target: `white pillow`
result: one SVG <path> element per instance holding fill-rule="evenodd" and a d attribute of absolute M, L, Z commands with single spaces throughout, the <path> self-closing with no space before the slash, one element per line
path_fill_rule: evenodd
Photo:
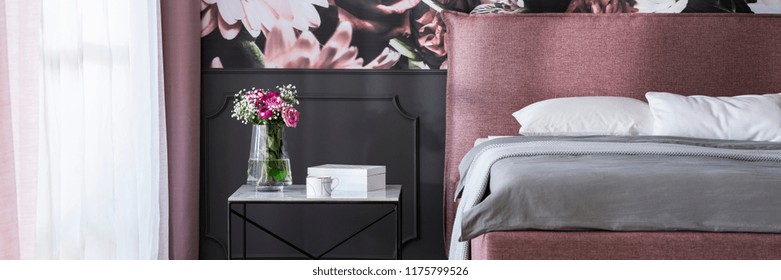
<path fill-rule="evenodd" d="M 647 103 L 633 98 L 604 96 L 589 96 L 585 97 L 573 97 L 549 99 L 531 104 L 512 114 L 521 125 L 519 134 L 530 136 L 571 136 L 594 135 L 648 135 L 652 133 L 653 121 Z"/>
<path fill-rule="evenodd" d="M 512 136 L 489 136 L 485 138 L 477 138 L 474 143 L 473 147 L 475 147 L 487 141 L 499 138 L 512 137 Z"/>
<path fill-rule="evenodd" d="M 653 135 L 662 135 L 701 138 L 737 140 L 766 141 L 781 141 L 781 94 L 749 95 L 730 97 L 684 96 L 670 93 L 656 92 L 647 92 L 647 97 L 654 120 Z"/>

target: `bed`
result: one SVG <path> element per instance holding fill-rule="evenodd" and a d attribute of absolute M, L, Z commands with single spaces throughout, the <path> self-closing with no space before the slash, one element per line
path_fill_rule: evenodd
<path fill-rule="evenodd" d="M 448 28 L 448 81 L 444 202 L 446 248 L 452 248 L 451 235 L 464 229 L 463 223 L 455 224 L 459 203 L 460 163 L 473 147 L 476 139 L 490 135 L 518 135 L 518 123 L 510 116 L 513 112 L 535 102 L 552 98 L 579 96 L 621 96 L 644 100 L 646 91 L 662 91 L 693 95 L 722 96 L 781 92 L 781 29 L 770 26 L 781 26 L 781 17 L 774 15 L 708 14 L 639 14 L 593 15 L 576 14 L 470 15 L 446 11 L 445 18 Z M 537 227 L 521 230 L 495 228 L 487 231 L 473 230 L 465 240 L 469 246 L 463 258 L 480 259 L 781 259 L 781 235 L 771 220 L 766 228 L 748 231 L 740 227 L 694 230 L 687 226 L 672 226 L 666 231 L 640 225 L 621 227 L 611 230 L 600 228 L 589 230 L 588 226 L 564 229 Z M 775 157 L 777 148 L 771 146 L 767 152 L 754 152 Z M 762 212 L 764 219 L 773 215 Z"/>

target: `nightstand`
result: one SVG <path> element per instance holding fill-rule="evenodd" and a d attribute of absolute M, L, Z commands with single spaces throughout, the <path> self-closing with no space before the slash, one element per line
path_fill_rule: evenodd
<path fill-rule="evenodd" d="M 400 197 L 401 185 L 388 185 L 384 190 L 380 190 L 367 192 L 365 196 L 325 197 L 307 197 L 305 185 L 291 185 L 278 192 L 263 192 L 255 190 L 255 186 L 243 185 L 236 190 L 228 199 L 228 258 L 233 260 L 232 247 L 233 242 L 232 217 L 238 217 L 241 223 L 242 253 L 242 258 L 247 260 L 247 224 L 251 225 L 299 252 L 304 256 L 310 259 L 320 259 L 324 257 L 330 252 L 387 217 L 395 216 L 395 259 L 401 259 L 401 204 Z M 250 204 L 291 205 L 299 204 L 340 205 L 391 205 L 393 209 L 381 215 L 371 222 L 362 226 L 358 231 L 348 235 L 324 252 L 316 255 L 309 252 L 263 226 L 264 221 L 258 218 L 252 219 L 247 216 L 247 206 Z M 319 229 L 311 229 L 315 231 Z"/>

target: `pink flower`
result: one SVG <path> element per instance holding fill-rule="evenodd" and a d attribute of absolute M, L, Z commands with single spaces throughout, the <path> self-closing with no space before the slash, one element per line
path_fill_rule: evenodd
<path fill-rule="evenodd" d="M 278 97 L 279 97 L 279 93 L 278 92 L 270 91 L 266 93 L 263 96 L 263 101 L 264 101 Z"/>
<path fill-rule="evenodd" d="M 202 38 L 218 28 L 224 38 L 230 40 L 236 37 L 242 26 L 254 37 L 258 37 L 262 31 L 266 35 L 271 27 L 278 21 L 290 22 L 294 28 L 302 31 L 318 27 L 321 22 L 319 15 L 314 6 L 329 7 L 328 0 L 201 0 L 201 8 Z"/>
<path fill-rule="evenodd" d="M 354 26 L 356 31 L 365 33 L 384 38 L 406 37 L 410 35 L 409 23 L 409 11 L 417 7 L 421 8 L 426 5 L 419 6 L 421 0 L 389 0 L 379 1 L 357 0 L 341 0 L 337 7 L 339 21 L 348 21 Z"/>
<path fill-rule="evenodd" d="M 267 92 L 262 96 L 260 101 L 271 110 L 278 110 L 277 106 L 278 107 L 284 103 L 284 101 L 280 96 L 279 92 L 277 92 L 271 91 Z"/>
<path fill-rule="evenodd" d="M 365 65 L 363 59 L 357 57 L 358 51 L 354 46 L 350 46 L 353 28 L 349 22 L 344 21 L 339 24 L 331 37 L 322 47 L 313 34 L 309 31 L 304 31 L 297 36 L 295 31 L 288 23 L 279 21 L 272 29 L 268 35 L 265 47 L 265 68 L 312 68 L 335 69 L 354 69 L 358 68 L 385 69 L 392 67 L 400 59 L 400 53 L 386 48 L 383 53 L 374 60 Z"/>
<path fill-rule="evenodd" d="M 221 69 L 224 68 L 222 64 L 221 59 L 218 57 L 216 57 L 211 61 L 210 68 L 217 68 Z"/>
<path fill-rule="evenodd" d="M 284 100 L 280 97 L 278 96 L 267 99 L 265 102 L 266 106 L 267 106 L 272 109 L 277 108 L 283 104 L 284 104 Z"/>
<path fill-rule="evenodd" d="M 258 116 L 262 119 L 266 120 L 270 119 L 273 115 L 273 111 L 269 109 L 270 108 L 264 106 L 258 110 Z"/>
<path fill-rule="evenodd" d="M 299 119 L 299 112 L 295 109 L 292 107 L 285 107 L 285 108 L 282 113 L 282 117 L 284 121 L 288 127 L 296 127 L 297 124 Z"/>

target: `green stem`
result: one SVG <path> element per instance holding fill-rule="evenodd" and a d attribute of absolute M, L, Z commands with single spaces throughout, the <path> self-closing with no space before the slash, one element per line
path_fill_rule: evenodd
<path fill-rule="evenodd" d="M 264 54 L 262 52 L 255 42 L 251 40 L 238 41 L 247 57 L 251 58 L 252 68 L 264 68 L 265 64 Z"/>
<path fill-rule="evenodd" d="M 268 160 L 277 160 L 282 159 L 282 145 L 283 147 L 282 138 L 282 130 L 284 128 L 280 125 L 268 125 L 267 128 L 268 138 L 267 136 Z"/>
<path fill-rule="evenodd" d="M 284 145 L 282 137 L 283 129 L 283 125 L 267 125 L 266 149 L 267 159 L 266 163 L 262 167 L 265 174 L 266 174 L 274 180 L 279 181 L 285 180 L 289 171 L 287 168 L 286 162 L 282 161 L 283 157 L 283 145 Z"/>

